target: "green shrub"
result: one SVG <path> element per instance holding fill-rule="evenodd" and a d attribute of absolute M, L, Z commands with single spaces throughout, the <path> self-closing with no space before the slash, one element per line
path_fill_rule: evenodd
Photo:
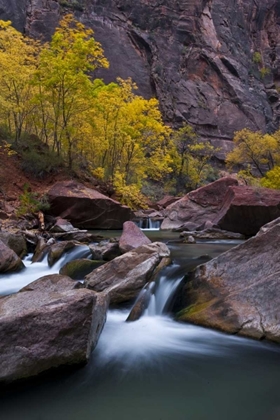
<path fill-rule="evenodd" d="M 257 64 L 261 63 L 262 62 L 262 58 L 261 53 L 256 51 L 256 52 L 253 53 L 253 62 Z"/>
<path fill-rule="evenodd" d="M 44 178 L 48 174 L 56 172 L 63 164 L 62 159 L 52 152 L 45 154 L 41 154 L 34 150 L 29 150 L 22 153 L 22 169 L 26 172 L 32 175 L 37 178 Z"/>
<path fill-rule="evenodd" d="M 21 216 L 25 215 L 29 213 L 36 213 L 41 210 L 41 211 L 45 211 L 49 209 L 50 206 L 47 199 L 45 195 L 39 196 L 39 194 L 37 193 L 33 193 L 30 188 L 28 184 L 24 184 L 24 191 L 22 195 L 21 194 L 19 198 L 20 202 L 20 205 L 17 210 L 17 216 Z"/>

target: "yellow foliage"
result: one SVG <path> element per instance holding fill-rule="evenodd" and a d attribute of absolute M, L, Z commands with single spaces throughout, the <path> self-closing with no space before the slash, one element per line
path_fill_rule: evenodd
<path fill-rule="evenodd" d="M 265 172 L 273 167 L 277 163 L 279 162 L 280 156 L 280 138 L 279 131 L 272 135 L 268 134 L 263 134 L 260 132 L 253 132 L 248 129 L 244 129 L 235 133 L 233 141 L 235 146 L 232 152 L 227 155 L 226 160 L 229 167 L 240 164 L 246 164 L 251 169 L 255 168 L 261 176 L 264 176 Z"/>
<path fill-rule="evenodd" d="M 280 166 L 275 166 L 274 168 L 266 173 L 265 177 L 262 178 L 260 182 L 261 186 L 268 188 L 276 189 L 280 189 Z"/>

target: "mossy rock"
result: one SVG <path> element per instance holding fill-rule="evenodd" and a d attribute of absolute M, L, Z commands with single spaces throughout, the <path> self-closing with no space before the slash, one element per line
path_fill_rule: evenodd
<path fill-rule="evenodd" d="M 65 275 L 70 277 L 74 280 L 81 280 L 88 274 L 98 267 L 104 264 L 104 261 L 95 260 L 83 259 L 79 259 L 68 262 L 67 264 L 66 264 L 60 269 L 59 274 Z"/>

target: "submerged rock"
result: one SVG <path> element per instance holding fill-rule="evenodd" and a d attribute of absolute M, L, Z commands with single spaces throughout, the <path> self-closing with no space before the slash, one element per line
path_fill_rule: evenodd
<path fill-rule="evenodd" d="M 106 297 L 85 289 L 73 290 L 69 287 L 73 281 L 60 277 L 60 279 L 41 279 L 28 286 L 28 290 L 0 299 L 0 383 L 7 383 L 21 379 L 31 377 L 47 370 L 67 365 L 79 365 L 87 362 L 92 349 L 96 344 L 105 321 L 108 301 Z"/>
<path fill-rule="evenodd" d="M 280 342 L 280 327 L 279 318 L 280 296 L 280 283 L 279 279 L 280 265 L 279 253 L 280 245 L 280 218 L 277 224 L 273 223 L 265 228 L 256 236 L 205 264 L 199 266 L 194 272 L 185 286 L 183 291 L 184 309 L 177 315 L 180 321 L 192 322 L 197 324 L 219 329 L 226 332 L 242 335 L 259 339 L 265 338 L 269 340 Z"/>
<path fill-rule="evenodd" d="M 145 284 L 150 280 L 154 271 L 164 257 L 169 257 L 170 253 L 169 248 L 163 243 L 158 242 L 141 246 L 120 256 L 98 268 L 85 277 L 85 281 L 86 287 L 98 292 L 103 292 L 110 297 L 110 304 L 118 303 L 126 301 L 136 297 Z"/>
<path fill-rule="evenodd" d="M 214 239 L 219 240 L 223 239 L 236 240 L 240 240 L 245 239 L 244 235 L 238 233 L 225 231 L 220 229 L 214 228 L 210 228 L 200 231 L 185 231 L 181 232 L 179 236 L 183 238 L 187 238 L 191 235 L 194 239 Z"/>

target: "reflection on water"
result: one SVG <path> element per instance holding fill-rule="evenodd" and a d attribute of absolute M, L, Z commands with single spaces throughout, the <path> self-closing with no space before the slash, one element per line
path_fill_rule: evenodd
<path fill-rule="evenodd" d="M 154 303 L 154 310 L 147 311 L 145 316 L 138 321 L 129 323 L 124 322 L 130 309 L 109 311 L 107 322 L 89 364 L 85 367 L 70 374 L 65 374 L 36 385 L 27 385 L 18 390 L 2 394 L 0 408 L 1 420 L 94 420 L 279 420 L 280 406 L 279 394 L 280 380 L 279 370 L 280 364 L 280 350 L 279 346 L 226 335 L 210 330 L 191 325 L 176 323 L 169 316 L 150 315 L 161 312 L 168 287 L 172 290 L 174 281 L 179 281 L 184 272 L 206 256 L 214 257 L 233 245 L 227 244 L 217 244 L 179 245 L 170 241 L 174 264 L 166 269 L 162 277 L 162 283 L 157 290 Z"/>

